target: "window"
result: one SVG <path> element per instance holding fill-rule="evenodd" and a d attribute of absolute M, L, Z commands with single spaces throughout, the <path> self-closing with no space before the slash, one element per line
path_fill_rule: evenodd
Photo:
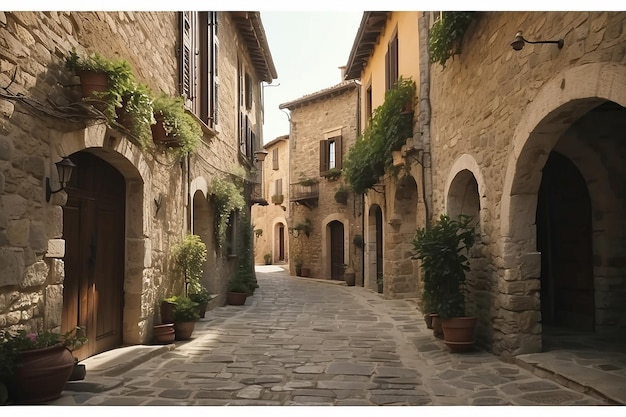
<path fill-rule="evenodd" d="M 180 92 L 185 98 L 185 105 L 200 119 L 209 126 L 215 126 L 218 122 L 218 63 L 217 12 L 203 12 L 189 11 L 180 13 L 181 39 L 180 74 Z"/>
<path fill-rule="evenodd" d="M 274 195 L 281 195 L 283 194 L 282 187 L 282 178 L 278 179 L 276 179 L 274 185 Z"/>
<path fill-rule="evenodd" d="M 385 57 L 386 69 L 386 91 L 387 91 L 393 88 L 397 81 L 399 76 L 398 61 L 398 42 L 397 31 L 390 41 L 388 45 L 388 49 Z"/>
<path fill-rule="evenodd" d="M 274 148 L 272 152 L 272 156 L 273 170 L 278 170 L 279 168 L 279 157 L 278 148 Z"/>
<path fill-rule="evenodd" d="M 320 175 L 322 176 L 330 170 L 334 168 L 338 169 L 342 168 L 342 136 L 335 136 L 325 140 L 320 141 Z"/>
<path fill-rule="evenodd" d="M 245 76 L 245 105 L 248 110 L 252 108 L 252 89 L 252 79 L 250 75 L 251 74 L 246 73 Z"/>

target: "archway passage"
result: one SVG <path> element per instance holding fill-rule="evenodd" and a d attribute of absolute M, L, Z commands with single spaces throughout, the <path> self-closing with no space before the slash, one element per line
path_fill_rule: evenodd
<path fill-rule="evenodd" d="M 330 250 L 331 272 L 331 279 L 336 280 L 343 279 L 345 258 L 344 251 L 344 228 L 342 223 L 338 221 L 331 221 L 328 226 L 330 231 Z"/>
<path fill-rule="evenodd" d="M 83 151 L 70 156 L 77 167 L 67 188 L 68 200 L 63 210 L 63 233 L 66 247 L 63 314 L 62 319 L 64 331 L 77 326 L 84 326 L 89 340 L 85 346 L 73 353 L 80 359 L 120 346 L 122 342 L 124 265 L 125 259 L 125 204 L 126 189 L 124 177 L 113 167 L 93 154 Z"/>
<path fill-rule="evenodd" d="M 285 236 L 286 238 L 285 232 L 285 228 L 284 224 L 280 223 L 278 226 L 278 234 L 277 232 L 278 239 L 278 243 L 277 241 L 278 247 L 278 253 L 277 260 L 281 262 L 284 262 L 286 258 L 285 255 Z"/>
<path fill-rule="evenodd" d="M 557 152 L 551 152 L 544 168 L 537 204 L 537 246 L 542 255 L 541 270 L 541 310 L 543 324 L 572 327 L 582 330 L 594 330 L 594 296 L 591 223 L 591 203 L 584 178 L 570 160 Z"/>
<path fill-rule="evenodd" d="M 368 247 L 367 251 L 369 259 L 369 274 L 368 276 L 371 287 L 369 288 L 376 288 L 379 293 L 383 293 L 383 221 L 381 208 L 377 205 L 373 205 L 369 210 L 368 223 Z"/>

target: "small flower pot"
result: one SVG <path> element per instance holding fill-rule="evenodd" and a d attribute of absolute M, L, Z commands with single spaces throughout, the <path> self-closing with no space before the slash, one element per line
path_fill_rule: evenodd
<path fill-rule="evenodd" d="M 248 295 L 247 293 L 232 292 L 228 292 L 227 295 L 227 303 L 230 305 L 244 305 Z"/>
<path fill-rule="evenodd" d="M 77 71 L 77 75 L 80 79 L 81 83 L 81 90 L 84 98 L 92 97 L 94 92 L 105 92 L 108 90 L 109 82 L 109 77 L 106 73 L 102 72 L 88 71 Z"/>

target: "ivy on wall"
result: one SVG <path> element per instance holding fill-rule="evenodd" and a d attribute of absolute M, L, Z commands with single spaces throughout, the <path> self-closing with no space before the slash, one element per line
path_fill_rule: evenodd
<path fill-rule="evenodd" d="M 438 63 L 445 68 L 445 63 L 451 56 L 460 52 L 462 39 L 474 16 L 474 12 L 452 11 L 442 13 L 441 18 L 434 23 L 431 28 L 429 34 L 428 46 L 431 63 Z"/>

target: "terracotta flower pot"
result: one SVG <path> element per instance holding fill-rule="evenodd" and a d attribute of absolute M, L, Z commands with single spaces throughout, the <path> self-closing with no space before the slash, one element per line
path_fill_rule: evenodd
<path fill-rule="evenodd" d="M 248 294 L 244 293 L 232 292 L 228 292 L 227 295 L 227 303 L 230 305 L 244 305 L 247 298 Z"/>
<path fill-rule="evenodd" d="M 80 79 L 81 83 L 81 89 L 82 93 L 85 98 L 92 96 L 94 92 L 105 92 L 108 90 L 109 82 L 109 77 L 106 73 L 102 72 L 86 71 L 77 71 L 77 75 Z"/>
<path fill-rule="evenodd" d="M 156 343 L 172 343 L 175 339 L 175 333 L 174 324 L 168 323 L 169 324 L 156 325 L 153 327 L 153 331 L 154 339 Z"/>
<path fill-rule="evenodd" d="M 442 338 L 443 336 L 442 320 L 438 314 L 431 313 L 432 323 L 433 332 L 434 336 L 438 338 Z"/>
<path fill-rule="evenodd" d="M 9 380 L 7 386 L 9 393 L 9 397 L 15 404 L 32 404 L 43 403 L 54 400 L 60 397 L 64 387 L 74 368 L 74 358 L 71 352 L 60 344 L 50 347 L 19 352 L 18 364 Z"/>
<path fill-rule="evenodd" d="M 462 352 L 470 350 L 473 348 L 475 341 L 475 332 L 477 317 L 455 317 L 442 320 L 442 325 L 444 337 L 444 343 L 454 352 Z"/>
<path fill-rule="evenodd" d="M 174 319 L 173 312 L 175 304 L 167 302 L 168 301 L 162 301 L 160 306 L 161 320 L 162 324 L 174 323 Z"/>
<path fill-rule="evenodd" d="M 175 336 L 176 340 L 186 340 L 190 339 L 194 330 L 195 326 L 195 322 L 176 322 L 174 328 L 175 326 Z"/>
<path fill-rule="evenodd" d="M 347 286 L 355 286 L 355 273 L 344 273 L 344 279 L 346 283 Z"/>

